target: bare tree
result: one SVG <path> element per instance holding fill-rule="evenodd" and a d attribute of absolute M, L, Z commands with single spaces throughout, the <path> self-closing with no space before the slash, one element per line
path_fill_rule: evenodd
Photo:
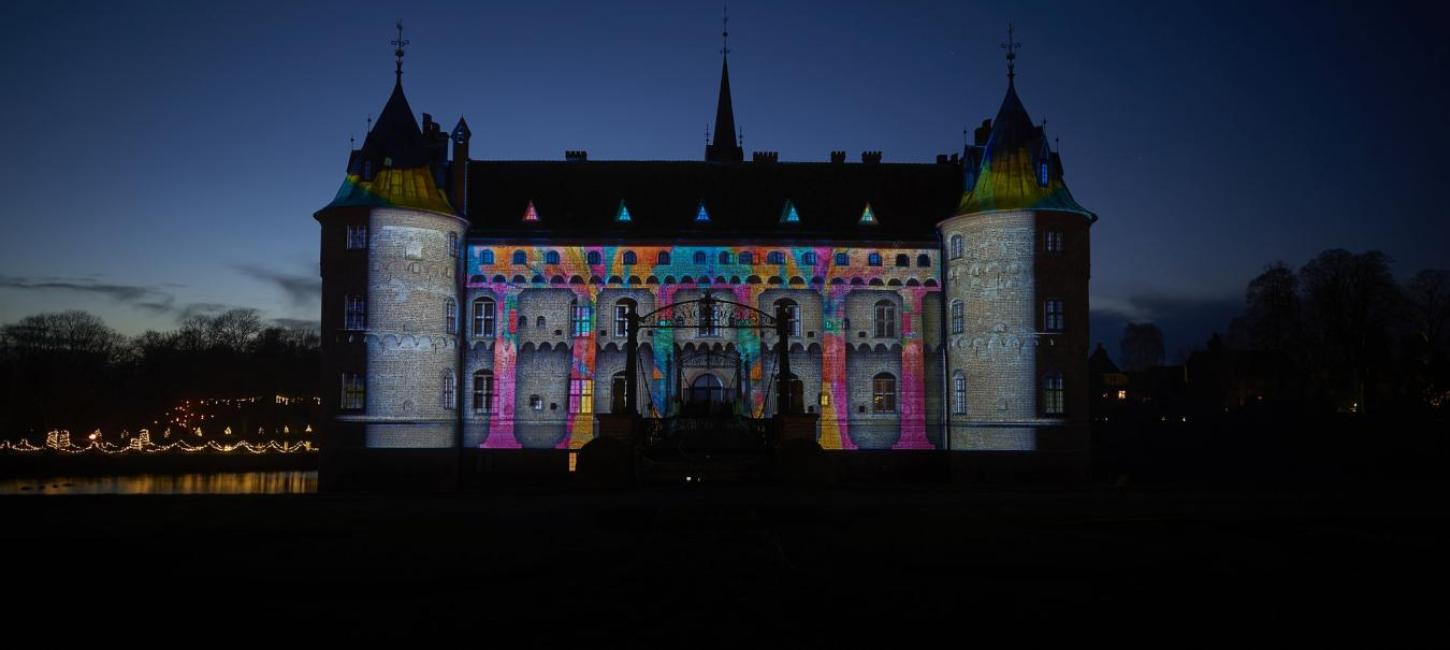
<path fill-rule="evenodd" d="M 1341 249 L 1332 249 L 1321 253 L 1303 267 L 1299 273 L 1303 291 L 1306 320 L 1305 329 L 1311 340 L 1316 361 L 1331 390 L 1331 397 L 1342 404 L 1346 397 L 1361 409 L 1367 408 L 1366 400 L 1373 397 L 1367 387 L 1373 384 L 1377 370 L 1388 361 L 1388 328 L 1401 306 L 1399 290 L 1389 269 L 1390 259 L 1381 252 L 1373 251 L 1357 254 Z"/>

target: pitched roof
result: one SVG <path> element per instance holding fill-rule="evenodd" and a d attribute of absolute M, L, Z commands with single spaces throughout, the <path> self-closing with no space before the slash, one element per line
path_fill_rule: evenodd
<path fill-rule="evenodd" d="M 635 161 L 471 161 L 469 171 L 471 235 L 485 237 L 614 240 L 709 240 L 936 241 L 935 224 L 952 215 L 961 195 L 961 173 L 958 164 L 873 164 L 761 162 L 734 163 Z M 783 222 L 781 215 L 788 201 L 795 207 L 800 222 Z M 615 219 L 621 200 L 628 205 L 631 220 L 624 224 Z M 540 221 L 525 224 L 521 218 L 531 201 Z M 868 202 L 877 223 L 861 224 L 861 216 Z M 708 221 L 695 221 L 702 201 L 710 217 Z"/>
<path fill-rule="evenodd" d="M 737 133 L 733 112 L 733 104 L 731 96 L 727 59 L 722 64 L 722 70 L 714 132 L 714 142 L 706 147 L 706 160 L 718 162 L 737 162 L 743 160 L 743 151 L 736 139 Z"/>
<path fill-rule="evenodd" d="M 1010 79 L 1007 93 L 991 127 L 974 185 L 961 198 L 957 213 L 961 214 L 1028 209 L 1079 213 L 1094 219 L 1095 215 L 1078 204 L 1065 184 L 1060 159 L 1048 146 L 1044 129 L 1033 124 L 1015 89 L 1015 85 Z M 1039 182 L 1039 173 L 1045 164 L 1048 178 L 1045 186 Z"/>

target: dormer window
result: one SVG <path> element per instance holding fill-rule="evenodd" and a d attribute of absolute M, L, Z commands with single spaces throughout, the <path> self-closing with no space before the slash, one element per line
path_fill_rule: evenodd
<path fill-rule="evenodd" d="M 1047 161 L 1041 161 L 1037 167 L 1037 181 L 1040 186 L 1045 187 L 1049 185 L 1049 165 Z"/>

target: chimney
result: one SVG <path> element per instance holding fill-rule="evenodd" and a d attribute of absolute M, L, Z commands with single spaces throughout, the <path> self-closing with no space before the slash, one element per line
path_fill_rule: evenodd
<path fill-rule="evenodd" d="M 773 163 L 778 162 L 778 152 L 770 151 L 755 151 L 752 155 L 752 162 L 769 163 Z"/>
<path fill-rule="evenodd" d="M 946 164 L 950 161 L 947 154 L 938 154 L 936 157 L 936 164 Z"/>
<path fill-rule="evenodd" d="M 882 151 L 863 151 L 861 155 L 861 161 L 865 164 L 880 164 L 882 157 Z"/>
<path fill-rule="evenodd" d="M 566 150 L 565 156 L 566 161 L 575 162 L 582 162 L 587 161 L 588 157 L 587 151 L 581 150 Z"/>
<path fill-rule="evenodd" d="M 846 151 L 832 151 L 830 154 L 830 161 L 833 163 L 844 163 L 846 156 Z"/>

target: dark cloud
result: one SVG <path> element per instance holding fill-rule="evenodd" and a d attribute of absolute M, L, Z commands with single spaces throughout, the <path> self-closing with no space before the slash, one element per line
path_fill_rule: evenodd
<path fill-rule="evenodd" d="M 218 314 L 234 308 L 235 306 L 222 303 L 190 303 L 175 311 L 177 312 L 177 321 L 180 322 L 194 316 L 208 316 Z"/>
<path fill-rule="evenodd" d="M 1241 312 L 1242 300 L 1234 298 L 1202 298 L 1156 294 L 1134 295 L 1124 299 L 1097 298 L 1089 320 L 1091 341 L 1104 344 L 1115 357 L 1123 329 L 1129 323 L 1153 323 L 1161 329 L 1164 335 L 1166 356 L 1169 363 L 1176 362 L 1180 354 L 1204 344 L 1213 333 L 1227 334 L 1228 323 Z"/>
<path fill-rule="evenodd" d="M 320 320 L 315 320 L 288 318 L 273 318 L 269 322 L 272 326 L 290 329 L 313 330 L 320 330 Z"/>
<path fill-rule="evenodd" d="M 155 312 L 168 310 L 174 297 L 168 292 L 155 287 L 106 283 L 84 278 L 32 278 L 9 276 L 0 276 L 0 288 L 42 291 L 69 291 L 103 296 L 121 303 L 135 306 Z"/>
<path fill-rule="evenodd" d="M 320 299 L 321 289 L 321 279 L 316 275 L 287 273 L 251 265 L 240 264 L 235 266 L 236 269 L 251 278 L 274 285 L 289 296 L 294 305 L 301 306 L 313 305 Z"/>

